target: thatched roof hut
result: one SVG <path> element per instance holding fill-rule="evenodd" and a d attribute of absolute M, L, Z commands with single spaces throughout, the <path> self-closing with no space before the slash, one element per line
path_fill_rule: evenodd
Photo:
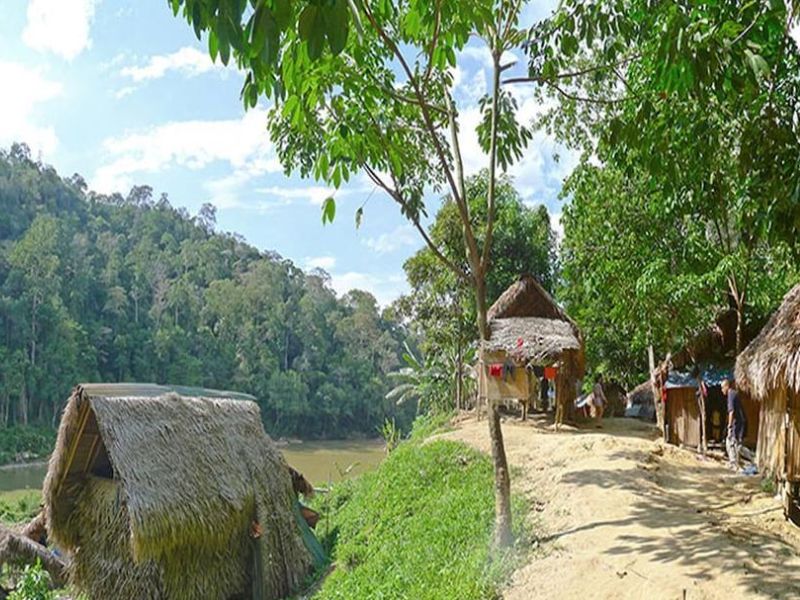
<path fill-rule="evenodd" d="M 491 338 L 484 343 L 484 349 L 489 352 L 504 352 L 520 356 L 526 361 L 538 365 L 550 364 L 558 361 L 565 349 L 578 352 L 582 348 L 580 338 L 571 324 L 565 321 L 534 317 L 513 317 L 509 318 L 498 318 L 490 321 Z"/>
<path fill-rule="evenodd" d="M 577 325 L 562 309 L 532 275 L 525 274 L 505 291 L 490 308 L 487 314 L 490 328 L 490 339 L 484 343 L 484 349 L 489 352 L 502 351 L 521 355 L 529 362 L 540 365 L 549 364 L 570 355 L 575 364 L 575 375 L 582 378 L 584 369 L 584 357 L 582 336 Z"/>
<path fill-rule="evenodd" d="M 575 382 L 584 376 L 585 365 L 583 340 L 578 327 L 532 275 L 524 275 L 502 294 L 488 311 L 490 338 L 482 343 L 483 363 L 480 373 L 482 395 L 490 399 L 501 399 L 505 397 L 515 397 L 524 401 L 528 400 L 530 375 L 523 375 L 525 366 L 545 366 L 559 363 L 559 383 L 556 387 L 560 405 L 572 404 L 576 394 Z M 511 383 L 492 379 L 487 371 L 489 363 L 497 361 L 512 361 L 523 370 Z"/>
<path fill-rule="evenodd" d="M 785 297 L 782 304 L 762 330 L 738 357 L 736 364 L 736 378 L 738 387 L 752 396 L 761 403 L 757 456 L 759 468 L 762 473 L 772 474 L 780 483 L 785 484 L 787 514 L 800 525 L 800 285 L 796 285 Z"/>
<path fill-rule="evenodd" d="M 507 288 L 488 310 L 487 317 L 489 321 L 517 317 L 535 317 L 565 321 L 574 324 L 568 315 L 557 304 L 550 295 L 531 274 L 523 274 L 520 279 Z"/>
<path fill-rule="evenodd" d="M 263 430 L 258 407 L 249 396 L 227 392 L 133 384 L 89 384 L 76 387 L 66 406 L 44 486 L 44 501 L 50 540 L 70 556 L 69 577 L 76 587 L 94 598 L 220 598 L 248 597 L 281 598 L 295 589 L 307 574 L 312 560 L 301 539 L 295 519 L 292 483 L 287 464 Z M 261 525 L 261 537 L 251 535 L 254 521 Z"/>
<path fill-rule="evenodd" d="M 787 387 L 796 393 L 800 393 L 800 285 L 796 285 L 785 297 L 781 305 L 762 330 L 738 357 L 736 364 L 736 380 L 739 388 L 745 390 L 758 399 L 764 399 L 776 388 Z"/>

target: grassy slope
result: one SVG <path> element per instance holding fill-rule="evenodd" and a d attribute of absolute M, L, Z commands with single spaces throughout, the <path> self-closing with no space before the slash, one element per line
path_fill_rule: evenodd
<path fill-rule="evenodd" d="M 29 520 L 39 511 L 39 507 L 41 500 L 41 492 L 37 490 L 15 490 L 8 492 L 0 492 L 0 524 L 9 524 L 25 522 Z"/>
<path fill-rule="evenodd" d="M 333 558 L 338 566 L 313 597 L 317 600 L 340 599 L 457 599 L 461 600 L 495 598 L 499 584 L 514 565 L 512 554 L 490 560 L 489 549 L 494 515 L 493 474 L 491 462 L 487 457 L 460 443 L 439 440 L 426 444 L 413 440 L 403 444 L 389 456 L 379 469 L 356 480 L 339 485 L 320 507 L 330 517 L 318 526 L 317 533 L 333 543 Z"/>

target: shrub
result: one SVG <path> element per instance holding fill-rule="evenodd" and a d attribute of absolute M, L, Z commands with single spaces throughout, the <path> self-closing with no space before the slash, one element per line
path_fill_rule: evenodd
<path fill-rule="evenodd" d="M 51 428 L 29 426 L 25 427 L 19 426 L 0 429 L 0 464 L 4 464 L 45 457 L 51 453 L 55 444 L 56 432 Z"/>
<path fill-rule="evenodd" d="M 33 565 L 27 565 L 24 569 L 22 575 L 15 588 L 8 597 L 9 600 L 55 600 L 55 594 L 51 589 L 50 575 L 43 569 L 39 560 Z"/>

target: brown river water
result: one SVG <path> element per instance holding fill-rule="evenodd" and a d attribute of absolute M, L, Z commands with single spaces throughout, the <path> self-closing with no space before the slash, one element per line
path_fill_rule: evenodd
<path fill-rule="evenodd" d="M 288 463 L 315 485 L 320 486 L 346 478 L 350 478 L 375 468 L 385 456 L 384 445 L 381 440 L 330 440 L 324 441 L 295 442 L 279 447 Z M 40 489 L 47 470 L 45 462 L 27 465 L 0 467 L 0 492 L 22 489 Z"/>

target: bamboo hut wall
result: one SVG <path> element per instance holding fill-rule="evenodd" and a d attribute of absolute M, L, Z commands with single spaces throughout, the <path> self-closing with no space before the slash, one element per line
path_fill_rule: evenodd
<path fill-rule="evenodd" d="M 490 376 L 489 371 L 490 365 L 496 363 L 505 363 L 508 359 L 508 355 L 503 352 L 485 352 L 479 373 L 481 396 L 491 401 L 498 401 L 511 398 L 526 402 L 529 396 L 530 382 L 525 365 L 515 362 L 513 377 L 507 379 Z"/>
<path fill-rule="evenodd" d="M 788 400 L 787 404 L 788 412 L 787 442 L 786 449 L 787 454 L 786 465 L 787 481 L 794 483 L 800 482 L 800 393 L 794 392 L 788 393 Z"/>
<path fill-rule="evenodd" d="M 787 397 L 786 388 L 774 390 L 761 404 L 757 451 L 757 461 L 760 472 L 764 474 L 781 475 L 783 471 L 786 442 L 784 425 L 787 403 Z"/>
<path fill-rule="evenodd" d="M 668 438 L 670 443 L 692 447 L 700 446 L 700 415 L 694 388 L 670 388 L 667 393 L 667 415 L 669 426 L 669 433 Z"/>

